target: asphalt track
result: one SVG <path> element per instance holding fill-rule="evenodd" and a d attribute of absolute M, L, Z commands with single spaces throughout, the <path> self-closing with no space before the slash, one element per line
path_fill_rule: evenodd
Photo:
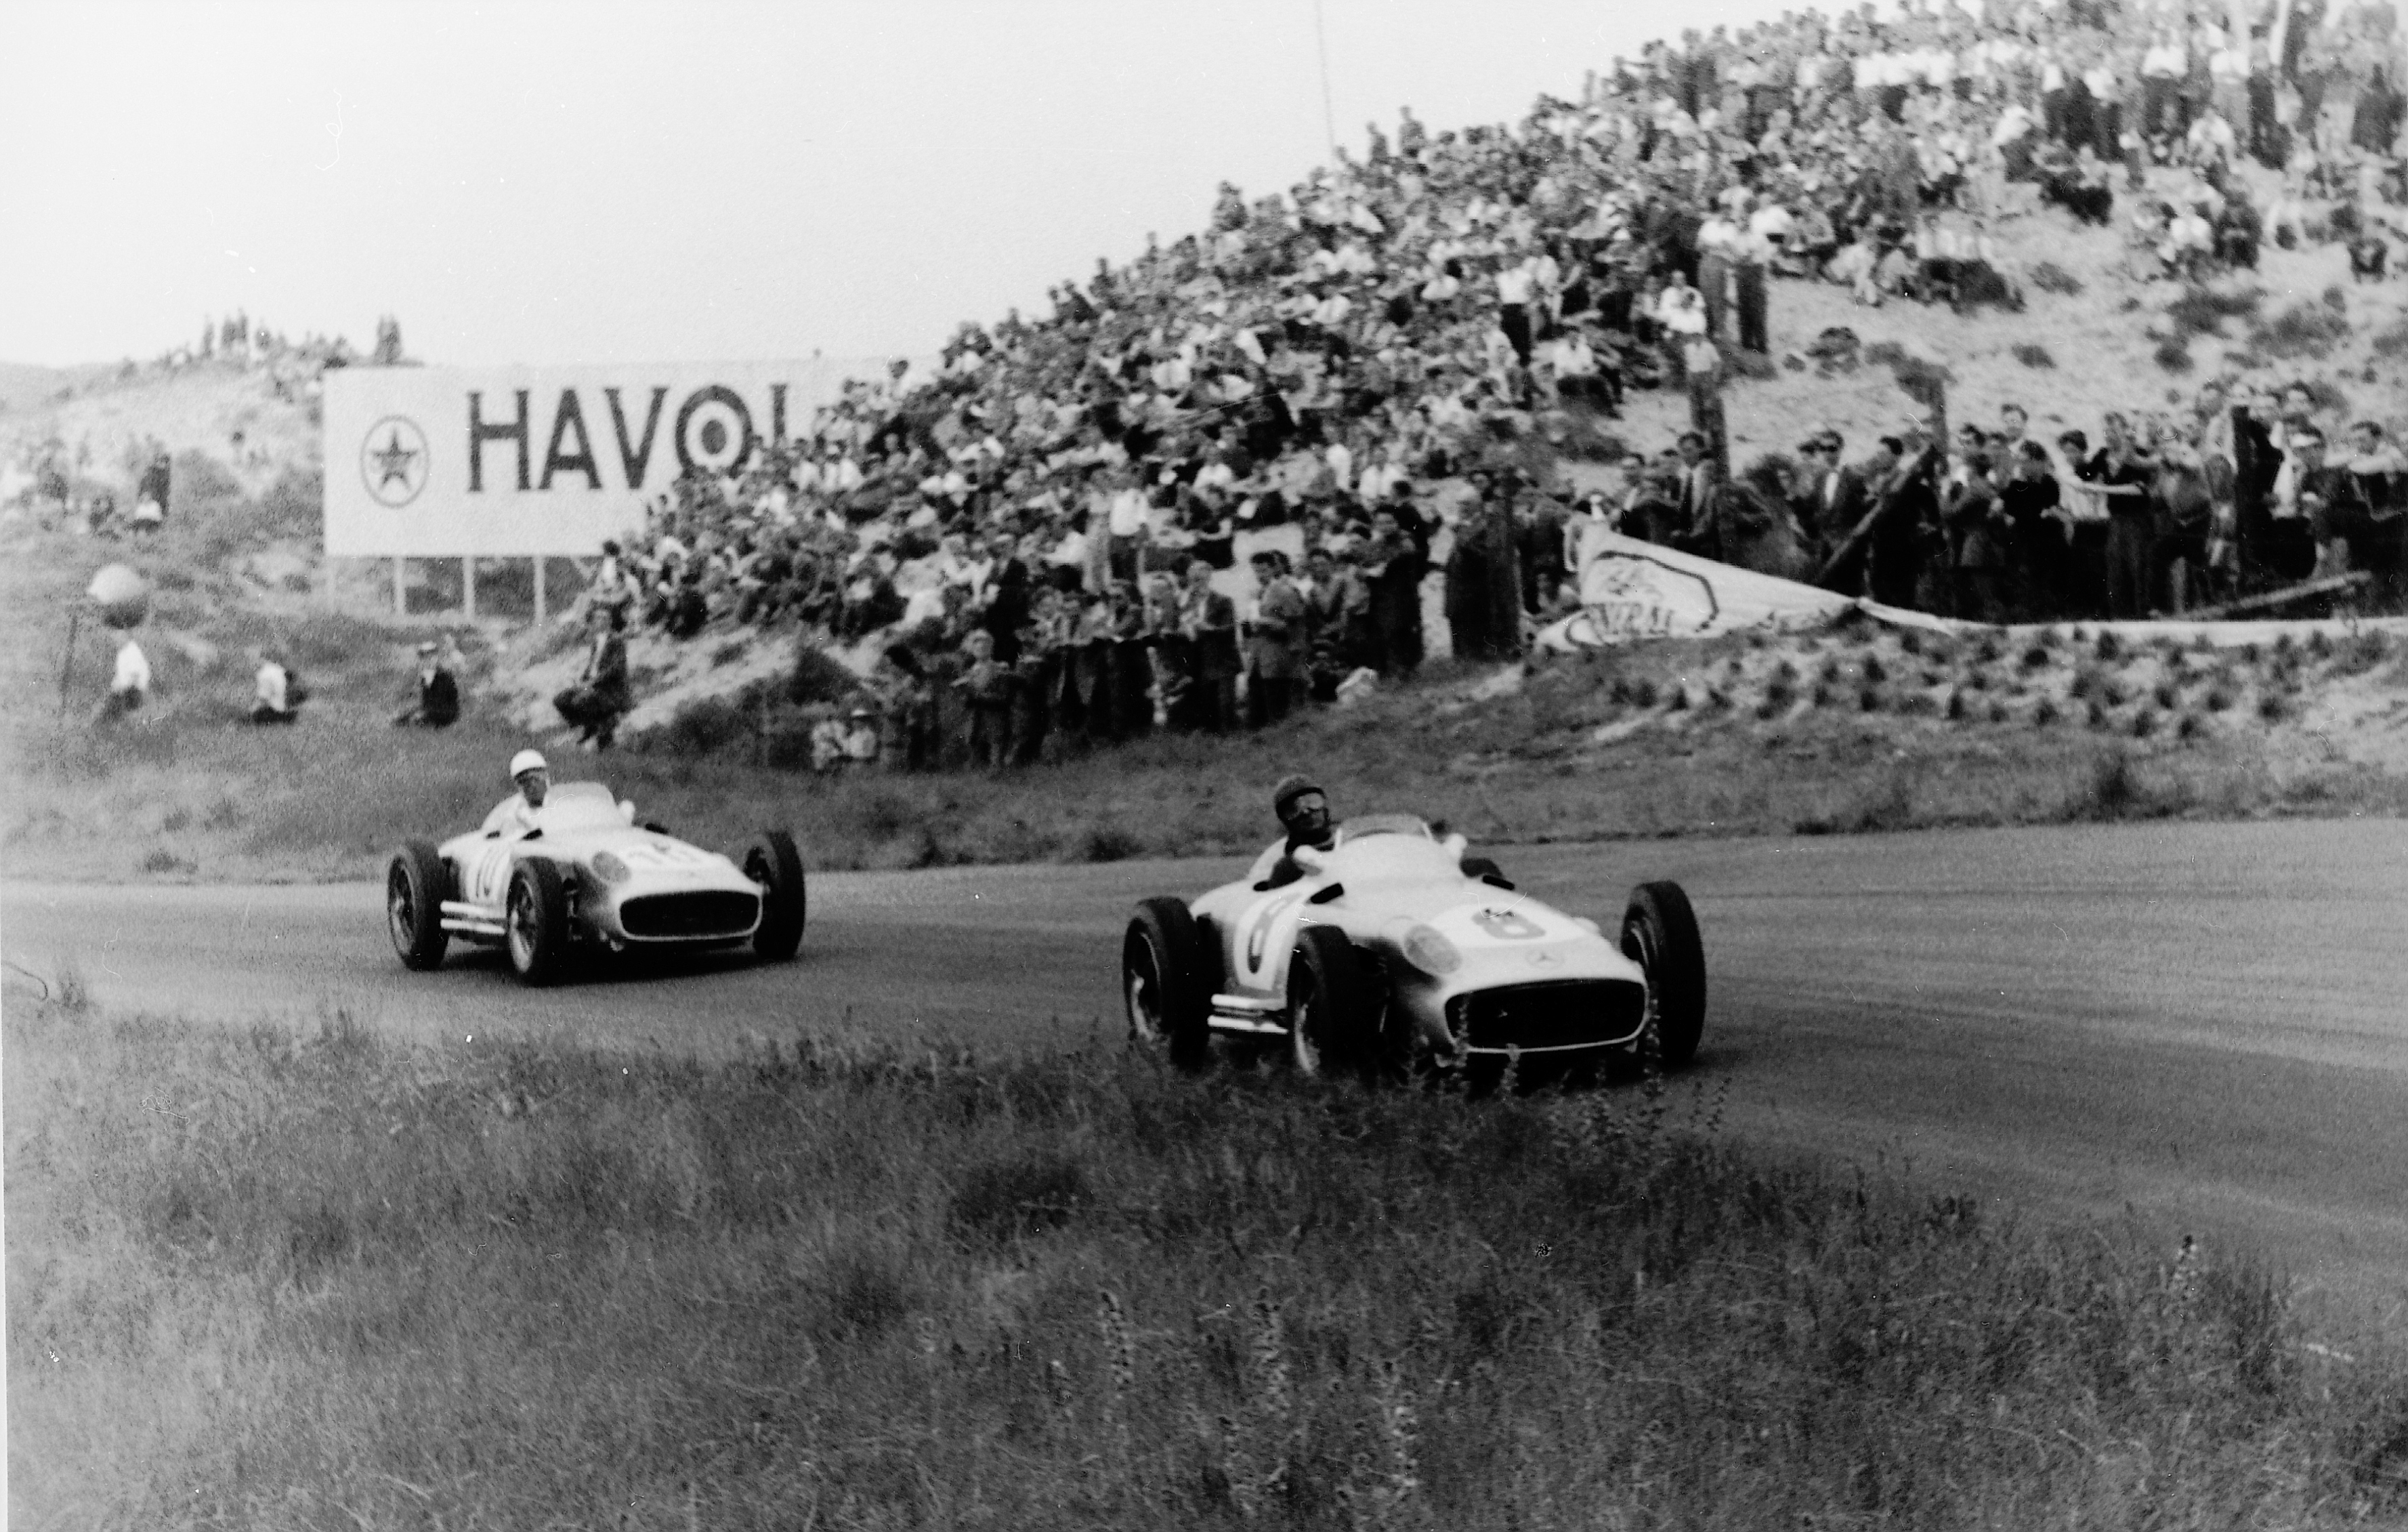
<path fill-rule="evenodd" d="M 2137 1218 L 2152 1235 L 2199 1231 L 2215 1250 L 2249 1250 L 2317 1291 L 2390 1305 L 2408 1301 L 2408 821 L 2157 825 L 1533 847 L 1498 853 L 1523 888 L 1557 905 L 1612 919 L 1633 880 L 1677 876 L 1697 902 L 1713 976 L 1709 1030 L 1694 1077 L 1729 1083 L 1727 1133 L 1751 1143 L 1834 1154 L 1871 1169 L 2071 1220 Z M 725 961 L 610 971 L 554 990 L 524 991 L 492 956 L 455 957 L 439 975 L 405 974 L 387 945 L 376 887 L 0 887 L 0 956 L 39 974 L 73 961 L 101 1003 L 234 1022 L 347 1008 L 388 1032 L 409 1037 L 557 1037 L 709 1055 L 751 1033 L 844 1025 L 897 1035 L 967 1040 L 986 1050 L 1060 1048 L 1120 1033 L 1116 945 L 1130 903 L 1147 893 L 1197 891 L 1240 869 L 1226 860 L 817 875 L 802 958 L 766 969 Z"/>

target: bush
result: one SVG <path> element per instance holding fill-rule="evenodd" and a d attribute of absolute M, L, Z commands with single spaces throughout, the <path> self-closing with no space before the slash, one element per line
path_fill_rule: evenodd
<path fill-rule="evenodd" d="M 2021 364 L 2033 369 L 2054 369 L 2057 364 L 2049 351 L 2042 345 L 2026 342 L 2011 346 L 2011 354 Z"/>
<path fill-rule="evenodd" d="M 668 722 L 643 739 L 643 747 L 672 755 L 710 755 L 752 736 L 754 723 L 746 709 L 726 696 L 712 696 L 695 700 L 680 707 Z"/>
<path fill-rule="evenodd" d="M 2181 340 L 2170 339 L 2159 343 L 2153 353 L 2154 361 L 2163 370 L 2179 375 L 2191 371 L 2195 365 L 2192 355 Z"/>
<path fill-rule="evenodd" d="M 796 643 L 794 666 L 786 687 L 789 701 L 802 705 L 842 701 L 859 689 L 860 681 L 850 669 L 806 635 Z"/>
<path fill-rule="evenodd" d="M 2079 296 L 2085 289 L 2083 282 L 2055 262 L 2043 260 L 2036 264 L 2028 270 L 2029 284 L 2042 291 L 2070 296 Z"/>
<path fill-rule="evenodd" d="M 2205 286 L 2191 286 L 2167 307 L 2166 312 L 2177 338 L 2217 334 L 2226 319 L 2252 320 L 2258 313 L 2263 294 L 2256 290 L 2225 294 Z"/>
<path fill-rule="evenodd" d="M 2297 302 L 2254 330 L 2251 339 L 2253 349 L 2276 359 L 2321 358 L 2349 332 L 2349 321 L 2343 315 L 2317 305 Z"/>

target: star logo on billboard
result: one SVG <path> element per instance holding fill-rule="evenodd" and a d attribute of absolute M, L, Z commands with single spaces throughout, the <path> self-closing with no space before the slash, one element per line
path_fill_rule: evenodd
<path fill-rule="evenodd" d="M 373 499 L 388 508 L 398 509 L 410 503 L 424 487 L 429 474 L 430 455 L 426 439 L 420 427 L 407 417 L 395 415 L 379 420 L 364 437 L 360 459 L 364 484 Z"/>

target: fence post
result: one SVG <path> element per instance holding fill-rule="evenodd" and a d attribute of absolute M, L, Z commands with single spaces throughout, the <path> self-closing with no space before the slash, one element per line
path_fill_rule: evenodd
<path fill-rule="evenodd" d="M 476 561 L 474 556 L 463 556 L 463 584 L 464 614 L 466 619 L 472 622 L 477 619 L 476 588 Z"/>
<path fill-rule="evenodd" d="M 533 585 L 534 626 L 540 630 L 547 623 L 547 609 L 545 573 L 546 558 L 538 554 L 533 560 Z"/>
<path fill-rule="evenodd" d="M 394 616 L 399 617 L 406 616 L 406 557 L 397 555 L 393 557 L 392 579 L 392 588 Z"/>

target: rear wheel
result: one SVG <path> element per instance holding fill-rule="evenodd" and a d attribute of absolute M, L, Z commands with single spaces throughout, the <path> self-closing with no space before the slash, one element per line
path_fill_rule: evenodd
<path fill-rule="evenodd" d="M 431 970 L 440 965 L 448 947 L 449 934 L 441 924 L 441 903 L 450 896 L 450 870 L 434 845 L 422 840 L 406 843 L 392 860 L 388 874 L 387 900 L 389 933 L 405 967 L 416 971 Z"/>
<path fill-rule="evenodd" d="M 801 858 L 790 832 L 775 829 L 763 831 L 744 851 L 741 862 L 743 873 L 764 889 L 761 918 L 752 942 L 757 957 L 769 961 L 791 961 L 798 948 L 807 920 L 806 877 Z"/>
<path fill-rule="evenodd" d="M 1633 890 L 1622 925 L 1621 950 L 1645 970 L 1648 990 L 1648 1018 L 1640 1047 L 1668 1068 L 1687 1064 L 1694 1056 L 1701 1037 L 1706 1004 L 1706 968 L 1699 933 L 1691 904 L 1679 884 L 1666 881 L 1642 884 Z"/>
<path fill-rule="evenodd" d="M 1124 945 L 1123 988 L 1132 1041 L 1166 1048 L 1174 1064 L 1186 1069 L 1200 1068 L 1210 1053 L 1209 984 L 1204 935 L 1186 904 L 1177 899 L 1157 898 L 1142 901 L 1128 927 Z"/>
<path fill-rule="evenodd" d="M 565 883 L 557 867 L 546 860 L 523 860 L 512 873 L 507 889 L 504 918 L 506 947 L 512 968 L 523 984 L 536 988 L 555 982 L 565 965 L 570 936 Z"/>
<path fill-rule="evenodd" d="M 1300 1075 L 1317 1077 L 1375 1066 L 1378 1053 L 1375 1032 L 1379 1009 L 1362 962 L 1345 933 L 1330 926 L 1307 926 L 1299 934 L 1288 971 L 1290 1059 Z"/>

